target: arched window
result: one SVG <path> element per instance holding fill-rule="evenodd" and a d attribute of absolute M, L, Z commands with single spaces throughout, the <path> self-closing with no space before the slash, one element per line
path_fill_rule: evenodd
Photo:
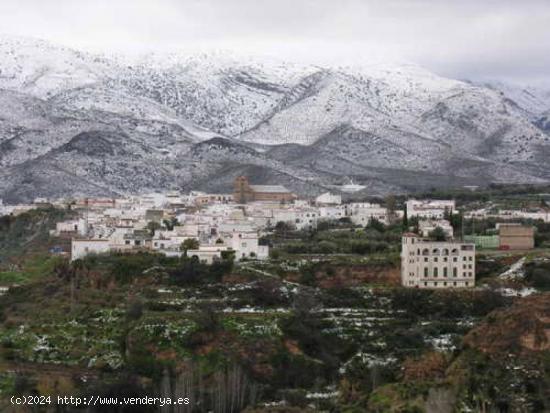
<path fill-rule="evenodd" d="M 429 255 L 429 251 L 428 249 L 424 249 L 422 252 L 422 255 Z"/>
<path fill-rule="evenodd" d="M 449 255 L 449 250 L 446 248 L 445 247 L 442 251 L 442 255 Z"/>

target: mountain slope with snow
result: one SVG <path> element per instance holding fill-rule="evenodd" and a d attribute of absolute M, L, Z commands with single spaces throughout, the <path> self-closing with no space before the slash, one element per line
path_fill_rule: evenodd
<path fill-rule="evenodd" d="M 246 172 L 258 183 L 282 182 L 299 192 L 317 193 L 352 178 L 367 187 L 366 192 L 379 194 L 431 187 L 496 182 L 547 182 L 550 178 L 546 160 L 550 150 L 548 119 L 550 96 L 543 90 L 513 88 L 502 84 L 479 85 L 443 78 L 411 64 L 355 67 L 323 67 L 282 62 L 271 59 L 240 57 L 227 53 L 150 55 L 135 57 L 94 55 L 35 40 L 0 37 L 0 197 L 12 199 L 92 193 L 121 193 L 178 188 L 229 191 L 232 177 Z"/>

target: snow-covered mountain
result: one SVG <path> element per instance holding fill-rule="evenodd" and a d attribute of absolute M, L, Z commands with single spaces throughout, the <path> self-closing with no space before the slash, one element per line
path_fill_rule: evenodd
<path fill-rule="evenodd" d="M 494 182 L 543 182 L 550 179 L 546 160 L 550 150 L 549 121 L 550 93 L 537 89 L 520 89 L 500 83 L 476 84 L 443 78 L 411 64 L 350 67 L 324 67 L 259 58 L 237 57 L 229 53 L 150 55 L 136 57 L 97 55 L 78 51 L 37 40 L 0 37 L 0 198 L 25 199 L 40 196 L 137 192 L 173 188 L 229 191 L 232 178 L 243 172 L 259 183 L 281 182 L 300 192 L 315 193 L 351 179 L 366 186 L 370 195 L 432 187 Z"/>
<path fill-rule="evenodd" d="M 527 85 L 521 85 L 499 81 L 493 81 L 489 82 L 480 82 L 479 86 L 490 88 L 502 94 L 506 99 L 510 100 L 512 104 L 516 104 L 530 116 L 536 118 L 550 108 L 550 84 L 539 84 L 535 86 Z"/>

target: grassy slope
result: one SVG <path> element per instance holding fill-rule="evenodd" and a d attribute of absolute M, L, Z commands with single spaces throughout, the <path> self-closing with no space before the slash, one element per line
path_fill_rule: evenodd
<path fill-rule="evenodd" d="M 48 248 L 61 241 L 50 238 L 49 231 L 55 228 L 56 223 L 71 217 L 72 212 L 53 208 L 31 210 L 15 217 L 8 216 L 0 217 L 0 285 L 6 285 L 17 284 L 31 280 L 44 274 L 50 273 L 58 259 L 48 255 Z"/>

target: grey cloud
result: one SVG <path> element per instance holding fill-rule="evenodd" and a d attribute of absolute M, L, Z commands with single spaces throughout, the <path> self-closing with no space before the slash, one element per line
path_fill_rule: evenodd
<path fill-rule="evenodd" d="M 338 0 L 66 0 L 1 0 L 0 5 L 0 32 L 40 37 L 78 47 L 87 47 L 95 50 L 164 51 L 180 48 L 220 48 L 235 49 L 250 53 L 274 54 L 283 58 L 349 62 L 372 59 L 401 59 L 416 62 L 441 74 L 464 78 L 509 78 L 523 80 L 545 77 L 550 73 L 550 59 L 547 52 L 550 48 L 550 2 L 546 0 Z"/>

